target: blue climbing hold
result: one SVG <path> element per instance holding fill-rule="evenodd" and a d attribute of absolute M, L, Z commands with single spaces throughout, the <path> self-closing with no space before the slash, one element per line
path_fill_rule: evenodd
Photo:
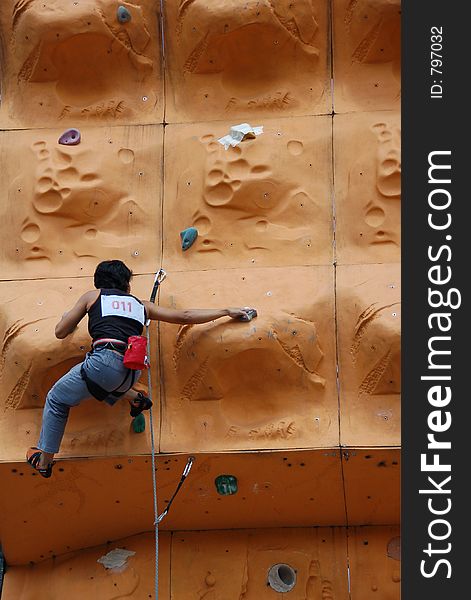
<path fill-rule="evenodd" d="M 190 227 L 180 232 L 181 242 L 181 246 L 184 251 L 191 247 L 194 242 L 198 236 L 198 232 L 196 228 Z"/>
<path fill-rule="evenodd" d="M 72 128 L 65 131 L 59 138 L 58 143 L 64 145 L 76 145 L 80 143 L 81 139 L 81 135 L 79 130 Z"/>
<path fill-rule="evenodd" d="M 127 8 L 122 5 L 118 7 L 117 12 L 117 18 L 120 23 L 126 23 L 130 21 L 131 19 L 131 14 Z"/>

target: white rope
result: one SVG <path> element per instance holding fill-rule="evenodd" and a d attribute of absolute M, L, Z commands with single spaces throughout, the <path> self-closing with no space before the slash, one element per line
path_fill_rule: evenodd
<path fill-rule="evenodd" d="M 173 501 L 191 470 L 194 460 L 194 456 L 189 456 L 183 471 L 181 479 L 166 509 L 159 515 L 158 511 L 157 496 L 156 466 L 155 455 L 155 446 L 152 405 L 149 410 L 149 423 L 151 440 L 151 444 L 153 495 L 154 519 L 155 537 L 155 599 L 158 600 L 158 561 L 159 557 L 158 532 L 158 526 L 160 522 L 167 514 Z M 166 273 L 162 268 L 155 276 L 151 297 L 151 302 L 155 300 L 155 296 L 158 290 L 159 285 L 166 278 Z M 150 362 L 150 319 L 146 320 L 146 350 L 148 361 Z M 152 382 L 150 365 L 147 370 L 148 382 L 148 395 L 152 403 Z"/>
<path fill-rule="evenodd" d="M 151 441 L 151 453 L 153 492 L 154 521 L 155 535 L 155 599 L 158 600 L 158 560 L 159 556 L 158 537 L 158 520 L 157 489 L 156 475 L 155 452 L 155 446 L 152 405 L 149 411 L 149 422 Z M 166 273 L 162 268 L 155 276 L 152 293 L 156 289 L 157 291 L 160 284 L 166 277 Z M 148 359 L 150 363 L 150 319 L 146 320 L 146 350 Z M 150 365 L 147 370 L 148 380 L 148 392 L 149 398 L 152 403 L 152 387 L 151 370 Z M 153 293 L 150 300 L 153 301 L 152 297 Z"/>
<path fill-rule="evenodd" d="M 155 446 L 153 424 L 152 406 L 149 411 L 149 424 L 151 431 L 151 444 L 152 466 L 153 488 L 154 517 L 155 537 L 155 600 L 158 600 L 158 560 L 159 556 L 158 541 L 158 529 L 159 517 L 157 503 L 156 468 L 155 463 Z M 164 0 L 160 0 L 160 38 L 162 54 L 162 72 L 165 73 L 165 46 L 164 23 Z M 150 361 L 150 319 L 146 324 L 147 350 L 147 354 Z M 165 270 L 161 269 L 156 275 L 154 283 L 160 284 L 166 276 Z M 148 373 L 148 379 L 149 397 L 152 402 L 151 389 L 151 375 L 149 366 Z M 163 77 L 163 96 L 165 99 L 165 77 Z M 163 162 L 162 164 L 162 172 L 163 170 Z"/>
<path fill-rule="evenodd" d="M 158 600 L 158 560 L 159 556 L 158 535 L 158 516 L 157 493 L 156 471 L 155 458 L 155 446 L 153 422 L 153 412 L 151 407 L 149 411 L 149 423 L 151 439 L 152 475 L 153 489 L 154 522 L 155 534 L 155 599 Z M 150 328 L 149 324 L 146 324 L 147 350 L 147 356 L 150 357 Z M 147 369 L 148 373 L 148 391 L 150 400 L 152 401 L 152 394 L 151 371 L 150 367 Z"/>

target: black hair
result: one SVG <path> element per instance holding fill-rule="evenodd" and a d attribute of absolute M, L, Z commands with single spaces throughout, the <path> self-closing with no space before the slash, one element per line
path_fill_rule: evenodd
<path fill-rule="evenodd" d="M 128 292 L 130 282 L 133 274 L 131 270 L 120 260 L 109 260 L 107 261 L 103 261 L 97 265 L 94 275 L 94 284 L 97 289 L 103 288 L 106 289 L 118 289 L 125 292 Z"/>

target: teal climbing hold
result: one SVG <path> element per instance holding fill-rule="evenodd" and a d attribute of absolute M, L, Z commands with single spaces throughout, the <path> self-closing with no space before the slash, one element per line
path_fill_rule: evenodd
<path fill-rule="evenodd" d="M 191 247 L 194 242 L 198 236 L 198 232 L 196 228 L 190 227 L 180 232 L 181 242 L 181 246 L 184 251 Z"/>
<path fill-rule="evenodd" d="M 230 475 L 220 475 L 215 479 L 215 483 L 217 491 L 220 495 L 232 495 L 237 493 L 238 489 L 237 477 Z"/>
<path fill-rule="evenodd" d="M 117 18 L 120 23 L 126 23 L 130 21 L 131 19 L 131 14 L 127 8 L 122 5 L 118 7 L 117 12 Z"/>
<path fill-rule="evenodd" d="M 145 420 L 144 415 L 141 413 L 135 417 L 132 421 L 132 426 L 135 433 L 141 433 L 145 431 Z"/>

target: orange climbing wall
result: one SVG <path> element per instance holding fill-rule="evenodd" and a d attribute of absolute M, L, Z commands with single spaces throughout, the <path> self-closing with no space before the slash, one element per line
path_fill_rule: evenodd
<path fill-rule="evenodd" d="M 378 598 L 392 600 L 399 597 L 400 563 L 398 559 L 399 541 L 399 528 L 395 526 L 379 527 L 360 527 L 349 530 L 339 527 L 328 528 L 256 529 L 233 531 L 196 532 L 180 531 L 172 533 L 162 532 L 159 537 L 160 545 L 159 570 L 161 581 L 159 596 L 162 600 L 216 598 L 237 600 L 242 596 L 250 600 L 275 598 L 276 594 L 266 584 L 265 574 L 272 564 L 285 563 L 295 570 L 297 584 L 289 595 L 296 600 L 323 598 L 372 600 Z M 69 595 L 71 586 L 80 597 L 95 598 L 130 597 L 142 600 L 153 596 L 153 560 L 154 540 L 151 534 L 141 534 L 75 552 L 69 552 L 59 557 L 48 558 L 36 565 L 11 567 L 5 582 L 3 599 L 8 600 L 48 600 L 52 597 L 60 598 Z M 126 568 L 106 569 L 96 561 L 110 551 L 119 548 L 135 553 L 127 559 Z M 347 570 L 347 555 L 351 561 Z"/>
<path fill-rule="evenodd" d="M 336 245 L 338 264 L 375 263 L 398 263 L 400 259 L 400 200 L 401 196 L 400 177 L 401 173 L 400 150 L 400 124 L 398 112 L 363 112 L 358 114 L 336 115 L 333 129 L 336 224 Z"/>
<path fill-rule="evenodd" d="M 399 600 L 400 575 L 400 203 L 400 0 L 162 0 L 3 0 L 0 12 L 0 228 L 0 541 L 8 567 L 1 600 L 60 600 L 70 598 L 153 598 L 154 550 L 150 427 L 136 435 L 124 403 L 110 407 L 90 399 L 72 411 L 52 479 L 41 479 L 24 461 L 25 449 L 37 441 L 45 395 L 54 381 L 80 360 L 90 345 L 85 322 L 65 341 L 54 338 L 54 325 L 80 294 L 93 287 L 92 276 L 98 261 L 118 257 L 134 269 L 133 293 L 148 298 L 155 271 L 162 266 L 169 274 L 156 300 L 161 306 L 179 308 L 256 306 L 259 317 L 248 323 L 221 320 L 201 326 L 151 325 L 153 399 L 159 510 L 167 505 L 190 454 L 196 458 L 191 472 L 168 516 L 161 522 L 159 597 L 170 600 L 250 600 L 280 596 L 267 582 L 269 568 L 279 563 L 291 565 L 297 578 L 289 597 L 301 600 Z M 217 140 L 244 121 L 264 132 L 226 150 Z M 96 560 L 116 547 L 135 552 L 118 569 L 107 569 Z M 235 475 L 239 487 L 234 495 L 220 496 L 214 482 L 219 475 Z M 70 147 L 57 142 L 67 128 L 80 129 L 81 143 Z M 199 234 L 193 245 L 183 252 L 179 232 L 193 225 Z M 117 9 L 127 11 L 131 20 L 119 22 Z"/>
<path fill-rule="evenodd" d="M 261 315 L 249 323 L 231 323 L 215 322 L 205 327 L 161 324 L 161 349 L 163 380 L 161 446 L 163 451 L 258 449 L 330 447 L 338 444 L 338 403 L 335 385 L 335 368 L 333 288 L 333 273 L 329 266 L 312 267 L 206 271 L 176 273 L 161 292 L 162 306 L 183 306 L 188 289 L 197 305 L 220 306 L 231 304 L 257 306 Z M 292 287 L 298 281 L 302 281 L 302 286 Z"/>
<path fill-rule="evenodd" d="M 331 111 L 330 72 L 331 57 L 329 52 L 330 38 L 329 3 L 323 0 L 306 0 L 295 2 L 280 0 L 249 1 L 242 4 L 237 0 L 214 0 L 210 5 L 200 0 L 190 1 L 169 0 L 165 3 L 167 61 L 166 80 L 166 112 L 169 122 L 188 122 L 230 118 L 247 120 L 266 116 L 325 114 Z"/>
<path fill-rule="evenodd" d="M 349 543 L 349 549 L 351 580 L 351 600 L 367 600 L 379 598 L 383 600 L 394 600 L 400 596 L 399 583 L 401 579 L 400 562 L 400 545 L 399 528 L 395 526 L 385 526 L 381 527 L 357 527 L 350 530 Z"/>
<path fill-rule="evenodd" d="M 341 442 L 345 445 L 385 445 L 398 446 L 400 442 L 400 388 L 401 384 L 400 337 L 401 300 L 400 295 L 400 266 L 396 264 L 375 265 L 342 265 L 337 267 L 337 318 L 339 349 L 340 415 Z"/>
<path fill-rule="evenodd" d="M 0 132 L 3 170 L 7 177 L 0 193 L 0 215 L 12 235 L 3 241 L 1 248 L 2 271 L 1 279 L 28 279 L 93 275 L 97 263 L 111 256 L 124 260 L 136 272 L 151 272 L 156 262 L 160 261 L 161 214 L 161 172 L 156 166 L 162 162 L 163 125 L 152 126 L 81 128 L 81 143 L 75 146 L 60 145 L 56 142 L 65 128 L 24 130 Z"/>
<path fill-rule="evenodd" d="M 336 113 L 344 113 L 353 111 L 386 110 L 400 109 L 400 73 L 401 59 L 400 48 L 401 0 L 334 0 L 332 4 L 333 32 L 333 73 L 335 108 Z"/>
<path fill-rule="evenodd" d="M 248 140 L 234 148 L 225 149 L 217 140 L 226 134 L 235 122 L 227 121 L 166 126 L 165 137 L 165 197 L 174 198 L 173 202 L 164 205 L 164 260 L 166 267 L 177 270 L 216 269 L 257 266 L 262 267 L 332 264 L 333 251 L 332 194 L 332 119 L 326 116 L 280 118 L 263 119 L 264 133 L 255 140 Z M 178 236 L 172 235 L 172 230 L 180 231 L 189 226 L 195 226 L 200 234 L 190 252 L 182 253 Z"/>
<path fill-rule="evenodd" d="M 157 26 L 160 3 L 156 0 L 134 0 L 130 2 L 119 2 L 115 0 L 69 0 L 65 3 L 61 0 L 3 0 L 0 14 L 3 46 L 2 71 L 5 92 L 2 96 L 1 123 L 7 127 L 70 126 L 87 123 L 97 125 L 161 122 L 163 114 L 163 80 L 161 68 L 161 46 Z M 125 27 L 116 20 L 117 9 L 121 4 L 132 10 L 132 18 Z"/>

